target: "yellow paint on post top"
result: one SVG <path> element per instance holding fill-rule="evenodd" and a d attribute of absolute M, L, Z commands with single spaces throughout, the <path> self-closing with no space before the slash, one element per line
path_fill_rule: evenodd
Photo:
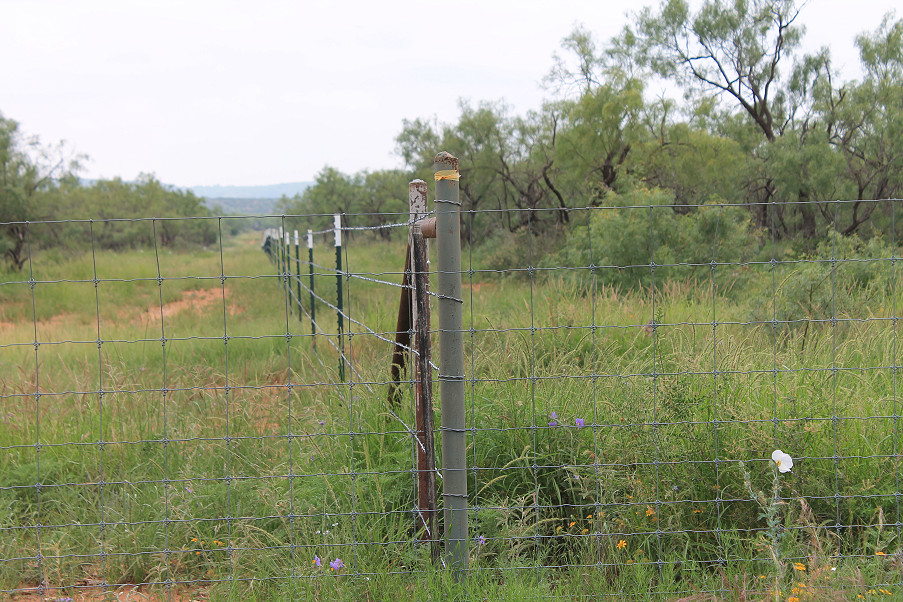
<path fill-rule="evenodd" d="M 449 180 L 458 181 L 460 178 L 460 173 L 456 170 L 440 170 L 435 172 L 435 181 L 445 180 Z"/>

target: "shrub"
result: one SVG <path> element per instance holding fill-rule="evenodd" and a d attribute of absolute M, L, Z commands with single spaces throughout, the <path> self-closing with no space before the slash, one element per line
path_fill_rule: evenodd
<path fill-rule="evenodd" d="M 852 316 L 865 299 L 889 293 L 892 277 L 891 259 L 893 250 L 879 233 L 864 241 L 856 234 L 848 236 L 835 235 L 830 230 L 824 240 L 818 244 L 813 252 L 791 257 L 775 263 L 776 275 L 775 282 L 763 283 L 756 303 L 752 304 L 752 320 L 786 322 L 789 326 L 807 328 L 812 321 L 830 321 L 832 317 Z"/>
<path fill-rule="evenodd" d="M 742 276 L 744 262 L 751 261 L 761 246 L 747 210 L 741 207 L 721 205 L 714 203 L 691 209 L 675 205 L 672 192 L 659 189 L 637 188 L 622 194 L 610 193 L 606 198 L 608 205 L 594 210 L 587 224 L 575 228 L 561 252 L 552 258 L 557 265 L 597 267 L 595 271 L 599 283 L 619 286 L 625 288 L 645 287 L 667 280 L 697 277 L 711 278 L 713 265 L 715 281 L 723 286 Z"/>

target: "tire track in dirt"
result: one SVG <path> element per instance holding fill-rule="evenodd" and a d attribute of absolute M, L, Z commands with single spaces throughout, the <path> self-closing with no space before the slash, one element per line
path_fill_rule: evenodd
<path fill-rule="evenodd" d="M 160 306 L 151 306 L 136 318 L 136 322 L 144 324 L 158 322 L 163 318 L 169 318 L 185 311 L 202 309 L 216 303 L 221 303 L 223 299 L 223 289 L 217 288 L 190 290 L 183 293 L 180 299 Z M 230 294 L 227 286 L 225 293 L 228 315 L 233 316 L 242 311 L 241 307 L 229 305 L 228 301 Z"/>

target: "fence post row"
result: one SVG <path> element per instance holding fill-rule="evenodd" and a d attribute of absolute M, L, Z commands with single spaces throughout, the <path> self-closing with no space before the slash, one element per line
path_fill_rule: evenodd
<path fill-rule="evenodd" d="M 440 360 L 438 377 L 440 386 L 443 472 L 443 498 L 446 544 L 452 565 L 457 569 L 457 577 L 463 575 L 468 563 L 468 503 L 466 469 L 466 439 L 464 395 L 463 310 L 461 271 L 459 177 L 457 158 L 444 151 L 435 156 L 433 167 L 436 186 L 437 286 L 440 337 L 439 346 Z"/>
<path fill-rule="evenodd" d="M 434 175 L 436 183 L 436 218 L 426 219 L 427 184 L 421 180 L 411 181 L 409 189 L 411 225 L 396 340 L 395 355 L 402 354 L 400 360 L 393 356 L 389 402 L 397 402 L 400 371 L 404 367 L 403 347 L 413 348 L 412 371 L 415 385 L 417 496 L 419 520 L 418 528 L 431 543 L 431 555 L 438 556 L 438 527 L 432 394 L 428 249 L 425 238 L 435 236 L 437 240 L 437 288 L 440 342 L 439 384 L 442 403 L 441 411 L 443 496 L 446 553 L 459 579 L 468 566 L 468 498 L 466 474 L 466 431 L 464 398 L 463 307 L 461 277 L 460 214 L 458 159 L 443 151 L 434 160 Z M 341 215 L 335 213 L 336 287 L 340 379 L 345 380 Z M 270 249 L 269 232 L 265 237 L 264 248 L 276 264 L 288 296 L 292 295 L 288 264 L 291 260 L 290 234 L 281 227 L 277 230 L 280 249 Z M 312 334 L 316 334 L 312 230 L 307 230 Z M 295 259 L 297 263 L 299 318 L 301 320 L 299 233 L 295 230 Z"/>
<path fill-rule="evenodd" d="M 343 383 L 345 379 L 344 333 L 342 277 L 342 257 L 341 214 L 334 214 L 334 226 L 336 261 L 336 280 L 337 302 L 337 318 L 339 347 L 340 351 L 339 362 L 339 373 L 340 379 Z"/>

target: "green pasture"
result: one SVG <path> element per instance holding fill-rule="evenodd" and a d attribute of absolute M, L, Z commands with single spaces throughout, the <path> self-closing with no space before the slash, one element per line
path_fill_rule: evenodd
<path fill-rule="evenodd" d="M 312 338 L 310 321 L 299 320 L 256 236 L 249 233 L 203 251 L 36 253 L 21 272 L 0 272 L 0 592 L 46 587 L 51 597 L 103 591 L 103 584 L 152 584 L 148 592 L 202 591 L 212 599 L 432 600 L 608 599 L 851 599 L 903 596 L 897 376 L 899 353 L 895 262 L 875 263 L 879 285 L 834 280 L 832 299 L 844 298 L 835 320 L 823 319 L 816 296 L 825 294 L 811 265 L 750 262 L 714 275 L 658 270 L 655 280 L 636 287 L 606 284 L 598 269 L 497 273 L 499 259 L 465 251 L 464 278 L 471 548 L 469 573 L 459 582 L 415 540 L 410 387 L 398 408 L 385 403 L 399 288 L 353 277 L 344 281 L 347 313 L 356 321 L 343 344 L 352 367 L 339 379 L 335 312 L 320 303 L 316 308 L 321 334 Z M 358 236 L 346 242 L 346 270 L 373 279 L 400 283 L 404 244 Z M 774 500 L 771 452 L 778 447 L 796 458 L 793 472 L 779 476 L 779 498 Z M 317 270 L 316 293 L 335 303 L 335 276 Z M 332 248 L 318 243 L 316 262 L 328 267 L 335 259 Z M 771 505 L 777 524 L 763 518 Z M 739 462 L 751 473 L 747 487 Z M 752 498 L 761 489 L 765 507 Z"/>

